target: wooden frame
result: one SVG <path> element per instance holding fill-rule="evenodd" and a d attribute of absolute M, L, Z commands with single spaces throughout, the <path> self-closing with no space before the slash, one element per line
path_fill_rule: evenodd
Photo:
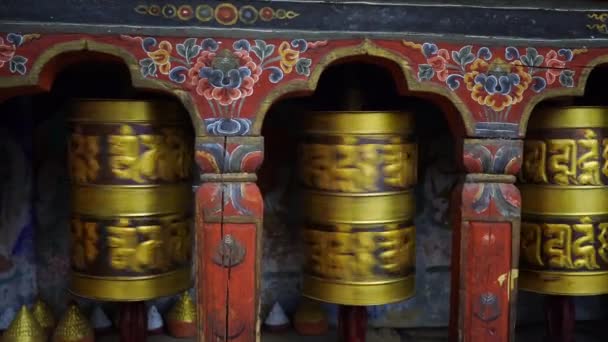
<path fill-rule="evenodd" d="M 203 184 L 197 189 L 197 276 L 200 341 L 227 336 L 236 341 L 252 341 L 260 339 L 259 300 L 261 235 L 263 203 L 255 175 L 263 160 L 262 124 L 269 107 L 281 98 L 313 92 L 323 71 L 332 64 L 357 59 L 384 65 L 392 71 L 402 94 L 438 96 L 452 103 L 457 112 L 447 115 L 461 142 L 458 150 L 466 176 L 454 196 L 454 257 L 453 262 L 451 340 L 456 341 L 506 341 L 514 339 L 520 212 L 521 200 L 514 182 L 522 159 L 522 140 L 533 107 L 551 97 L 582 95 L 591 69 L 608 61 L 608 4 L 568 12 L 521 6 L 426 6 L 397 2 L 331 4 L 326 2 L 284 1 L 251 1 L 247 7 L 231 1 L 216 4 L 207 21 L 200 20 L 199 6 L 158 4 L 159 15 L 153 5 L 133 5 L 117 1 L 106 9 L 91 4 L 90 13 L 66 7 L 60 1 L 47 9 L 21 4 L 0 5 L 0 100 L 23 94 L 49 90 L 56 74 L 65 66 L 92 54 L 121 61 L 128 66 L 134 87 L 175 94 L 189 112 L 197 135 L 196 156 Z M 242 79 L 237 91 L 210 85 L 199 72 L 215 56 L 224 50 L 251 73 Z M 225 264 L 214 262 L 214 254 L 229 236 L 242 250 L 242 258 Z M 537 21 L 532 31 L 509 21 L 511 17 Z M 508 90 L 486 80 L 512 74 Z M 41 22 L 40 13 L 55 15 L 61 23 Z M 382 7 L 391 5 L 391 13 L 380 19 L 374 17 Z M 494 260 L 493 273 L 484 273 L 482 263 Z M 457 12 L 470 19 L 445 23 L 442 19 L 457 17 Z M 257 13 L 254 21 L 244 15 L 253 9 Z M 336 8 L 344 12 L 339 19 L 332 17 Z M 334 22 L 349 26 L 353 30 L 343 31 Z M 115 22 L 118 17 L 129 21 L 130 26 Z M 367 11 L 368 16 L 361 19 L 360 12 Z M 420 16 L 406 16 L 414 10 Z"/>

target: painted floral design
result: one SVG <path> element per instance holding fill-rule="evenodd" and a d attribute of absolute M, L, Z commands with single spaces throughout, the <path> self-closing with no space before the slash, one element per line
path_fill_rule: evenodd
<path fill-rule="evenodd" d="M 470 68 L 470 71 L 464 75 L 464 82 L 472 97 L 478 104 L 489 107 L 496 111 L 501 111 L 510 106 L 518 103 L 522 101 L 524 92 L 530 85 L 532 78 L 520 61 L 515 61 L 512 63 L 508 63 L 499 58 L 490 63 L 477 58 Z M 455 84 L 451 87 L 457 88 L 459 84 Z"/>
<path fill-rule="evenodd" d="M 5 38 L 0 37 L 0 69 L 7 65 L 10 73 L 15 74 L 25 75 L 27 71 L 26 64 L 28 60 L 26 57 L 16 54 L 17 50 L 24 44 L 41 36 L 37 34 L 32 34 L 22 35 L 13 33 L 9 33 Z"/>
<path fill-rule="evenodd" d="M 403 42 L 407 46 L 420 49 L 427 62 L 418 65 L 418 80 L 423 81 L 429 81 L 435 79 L 445 83 L 452 91 L 465 87 L 470 93 L 472 99 L 485 108 L 487 116 L 507 118 L 510 107 L 522 102 L 527 91 L 539 93 L 558 81 L 561 87 L 574 87 L 574 71 L 567 69 L 567 63 L 571 61 L 578 51 L 569 49 L 549 50 L 545 55 L 539 54 L 537 49 L 530 47 L 523 49 L 508 46 L 500 55 L 494 53 L 487 47 L 476 48 L 471 45 L 464 46 L 458 50 L 448 51 L 432 43 L 416 44 L 409 42 Z"/>
<path fill-rule="evenodd" d="M 182 84 L 208 102 L 213 118 L 205 119 L 207 129 L 211 134 L 234 135 L 242 135 L 248 132 L 252 124 L 251 120 L 239 117 L 246 98 L 254 94 L 254 86 L 263 79 L 275 84 L 281 82 L 287 75 L 292 73 L 306 77 L 310 76 L 312 60 L 302 56 L 310 49 L 327 44 L 324 42 L 311 42 L 301 39 L 290 41 L 282 41 L 278 46 L 262 40 L 237 40 L 228 47 L 222 45 L 224 42 L 209 38 L 205 39 L 189 38 L 173 46 L 167 39 L 160 42 L 150 36 L 146 38 L 123 36 L 124 39 L 139 41 L 147 56 L 139 61 L 141 74 L 145 77 L 152 78 L 167 77 L 171 82 Z"/>
<path fill-rule="evenodd" d="M 226 206 L 231 205 L 239 215 L 252 215 L 251 209 L 250 211 L 243 202 L 247 197 L 246 191 L 247 191 L 246 183 L 239 182 L 241 183 L 226 183 L 225 186 L 218 186 L 213 189 L 210 194 L 213 203 L 213 214 L 218 214 L 222 212 Z"/>
<path fill-rule="evenodd" d="M 216 101 L 222 106 L 226 106 L 252 94 L 254 84 L 258 82 L 263 71 L 263 69 L 254 63 L 249 51 L 245 50 L 232 51 L 226 50 L 222 50 L 217 53 L 209 51 L 203 51 L 197 61 L 193 68 L 188 71 L 188 79 L 192 86 L 196 87 L 196 92 L 207 99 Z"/>
<path fill-rule="evenodd" d="M 16 47 L 14 44 L 10 44 L 10 45 L 5 43 L 2 37 L 0 37 L 0 67 L 4 66 L 6 63 L 11 61 L 14 57 L 16 49 Z"/>

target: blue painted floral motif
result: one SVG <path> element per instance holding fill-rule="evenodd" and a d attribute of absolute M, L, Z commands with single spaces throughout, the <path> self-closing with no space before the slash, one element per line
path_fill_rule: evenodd
<path fill-rule="evenodd" d="M 513 86 L 520 84 L 520 79 L 519 75 L 515 74 L 511 74 L 500 76 L 492 75 L 488 75 L 481 73 L 475 77 L 474 82 L 477 85 L 481 84 L 486 92 L 490 94 L 500 93 L 505 95 L 511 93 Z"/>
<path fill-rule="evenodd" d="M 250 130 L 253 122 L 249 119 L 243 118 L 210 118 L 204 120 L 208 133 L 212 135 L 238 136 L 242 136 L 247 134 Z"/>
<path fill-rule="evenodd" d="M 27 65 L 28 60 L 26 57 L 16 54 L 19 47 L 32 40 L 40 37 L 40 34 L 31 34 L 23 35 L 12 33 L 6 35 L 6 41 L 0 36 L 0 68 L 1 68 L 8 63 L 10 73 L 24 75 L 27 73 Z"/>
<path fill-rule="evenodd" d="M 237 173 L 243 171 L 242 162 L 249 156 L 262 153 L 258 146 L 245 144 L 237 146 L 232 152 L 228 152 L 223 144 L 217 143 L 202 143 L 197 145 L 197 159 L 202 158 L 208 165 L 212 165 L 213 171 L 217 173 Z"/>
<path fill-rule="evenodd" d="M 148 38 L 121 36 L 125 39 L 140 42 L 147 56 L 139 61 L 141 74 L 145 77 L 158 78 L 164 75 L 173 83 L 183 84 L 193 90 L 208 102 L 210 111 L 214 118 L 206 120 L 209 125 L 207 129 L 209 133 L 218 134 L 240 135 L 247 134 L 251 126 L 251 120 L 238 119 L 247 97 L 253 95 L 254 87 L 266 73 L 269 83 L 281 83 L 286 75 L 294 73 L 308 78 L 311 72 L 312 60 L 301 56 L 311 49 L 326 45 L 327 41 L 309 42 L 303 39 L 295 39 L 291 41 L 282 41 L 278 46 L 259 39 L 255 40 L 240 39 L 233 42 L 230 47 L 222 46 L 224 42 L 209 38 L 205 39 L 189 38 L 174 46 L 167 40 L 159 42 L 153 37 Z"/>
<path fill-rule="evenodd" d="M 449 51 L 439 48 L 436 44 L 427 42 L 422 45 L 404 41 L 404 45 L 414 48 L 419 49 L 427 61 L 418 65 L 418 80 L 423 81 L 429 81 L 435 79 L 445 83 L 451 91 L 457 91 L 464 85 L 471 94 L 472 99 L 485 108 L 487 115 L 504 120 L 508 117 L 509 110 L 512 106 L 522 102 L 525 93 L 530 90 L 538 94 L 557 81 L 561 87 L 574 87 L 574 71 L 566 68 L 566 64 L 571 61 L 579 51 L 569 49 L 549 50 L 544 54 L 540 54 L 536 48 L 530 47 L 523 49 L 507 46 L 501 59 L 487 47 L 480 47 L 476 49 L 471 45 L 464 46 L 458 50 Z"/>

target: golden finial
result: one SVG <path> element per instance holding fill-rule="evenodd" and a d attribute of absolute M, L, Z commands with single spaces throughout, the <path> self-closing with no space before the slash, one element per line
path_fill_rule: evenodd
<path fill-rule="evenodd" d="M 76 304 L 70 304 L 66 312 L 59 322 L 55 331 L 53 338 L 53 342 L 73 342 L 94 341 L 94 336 L 93 331 L 89 324 L 88 320 L 84 316 Z"/>
<path fill-rule="evenodd" d="M 41 327 L 48 334 L 54 327 L 56 322 L 52 312 L 48 305 L 39 298 L 35 303 L 32 309 L 33 316 L 34 316 Z"/>
<path fill-rule="evenodd" d="M 45 342 L 46 337 L 42 329 L 34 316 L 24 304 L 4 334 L 1 341 L 4 342 Z"/>
<path fill-rule="evenodd" d="M 187 291 L 183 293 L 169 312 L 167 316 L 167 327 L 171 335 L 178 338 L 187 338 L 196 336 L 196 308 L 188 292 Z"/>
<path fill-rule="evenodd" d="M 167 318 L 171 320 L 180 321 L 178 322 L 194 323 L 196 320 L 196 309 L 194 304 L 188 292 L 184 292 L 169 312 Z"/>

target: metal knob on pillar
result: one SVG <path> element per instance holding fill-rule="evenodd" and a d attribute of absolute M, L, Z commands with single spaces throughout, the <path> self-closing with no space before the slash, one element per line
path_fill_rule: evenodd
<path fill-rule="evenodd" d="M 344 316 L 360 316 L 361 306 L 386 304 L 404 300 L 414 295 L 415 231 L 413 220 L 415 205 L 413 189 L 417 176 L 417 146 L 413 138 L 414 121 L 411 113 L 399 112 L 343 112 L 311 112 L 304 115 L 304 134 L 299 149 L 299 179 L 302 186 L 303 209 L 305 218 L 304 233 L 306 247 L 306 260 L 303 283 L 303 295 L 320 301 L 341 304 L 343 308 L 352 306 L 360 309 L 344 312 Z"/>
<path fill-rule="evenodd" d="M 76 295 L 101 301 L 136 302 L 141 304 L 134 312 L 143 312 L 142 301 L 175 294 L 191 287 L 192 214 L 193 200 L 191 192 L 192 140 L 188 119 L 180 107 L 172 103 L 156 101 L 116 101 L 95 99 L 74 101 L 69 108 L 70 133 L 69 162 L 72 188 L 71 253 L 71 277 L 69 290 Z M 121 310 L 121 321 L 124 317 L 133 317 L 128 310 Z"/>
<path fill-rule="evenodd" d="M 532 114 L 525 143 L 521 190 L 522 196 L 522 217 L 519 289 L 550 295 L 548 305 L 549 336 L 556 329 L 561 330 L 558 341 L 569 341 L 573 340 L 574 311 L 570 296 L 588 296 L 608 293 L 608 107 L 550 107 Z"/>

